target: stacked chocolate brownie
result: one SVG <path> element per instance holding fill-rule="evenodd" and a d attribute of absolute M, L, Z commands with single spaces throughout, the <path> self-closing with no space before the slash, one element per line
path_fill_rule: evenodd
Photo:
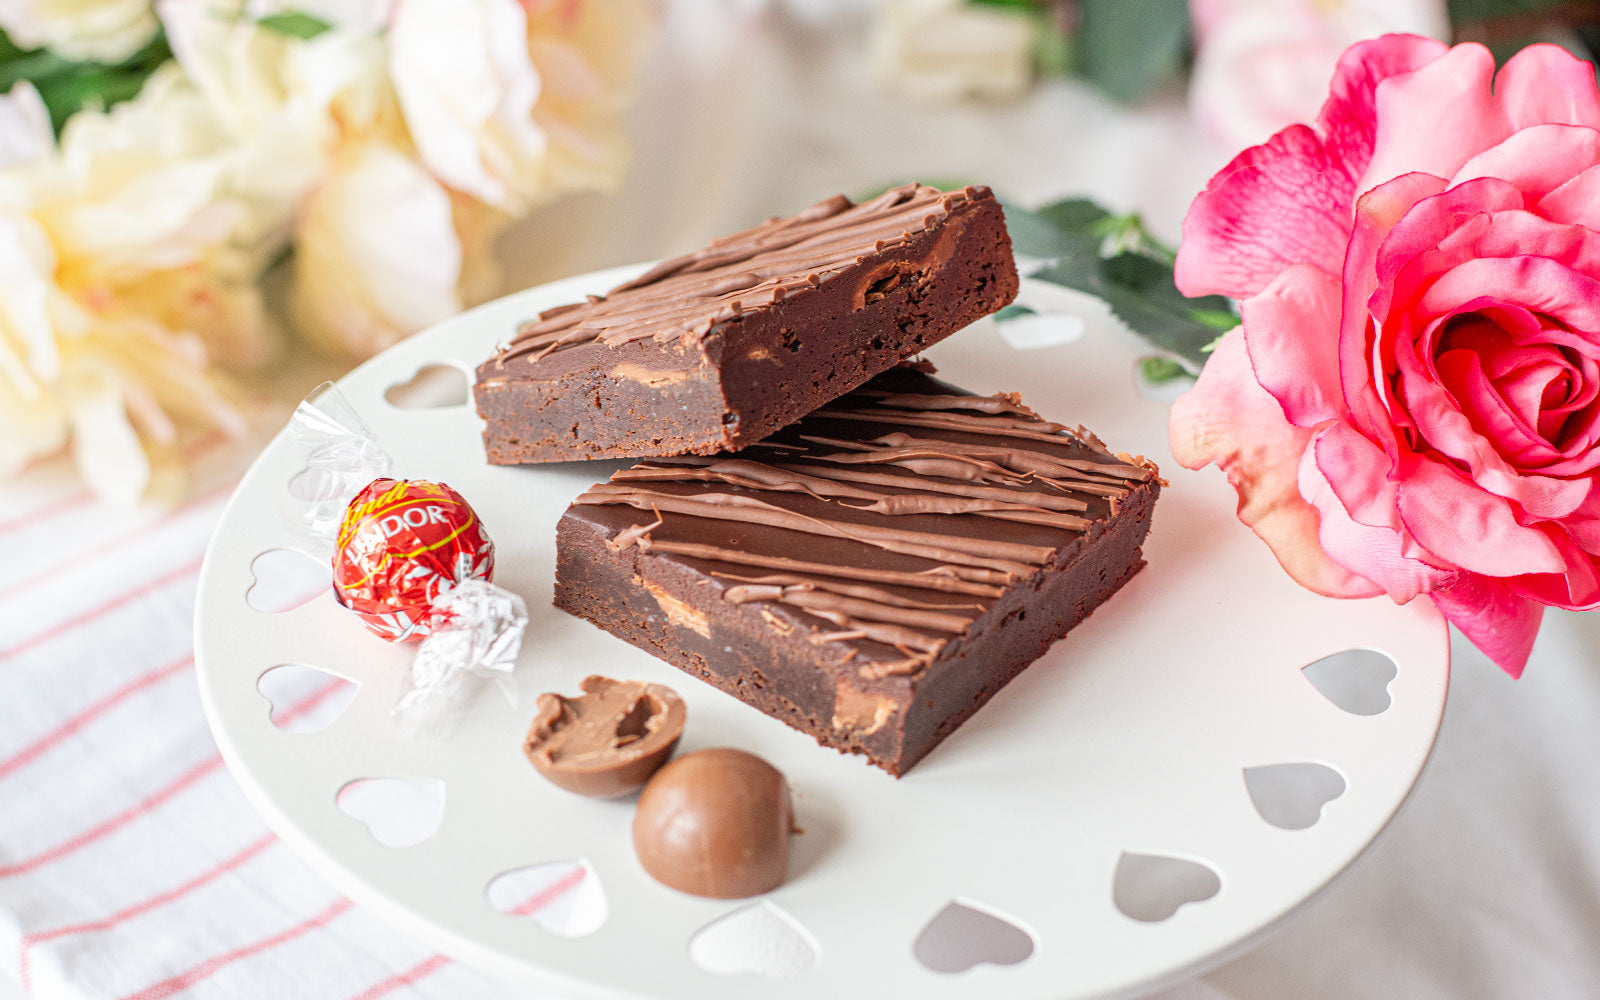
<path fill-rule="evenodd" d="M 604 296 L 544 313 L 479 369 L 476 395 L 491 463 L 647 457 L 578 497 L 559 524 L 555 603 L 830 745 L 901 775 L 1137 571 L 1159 480 L 1149 462 L 1110 453 L 1090 432 L 1045 421 L 1011 395 L 977 396 L 934 379 L 907 358 L 1014 299 L 1018 281 L 1000 206 L 984 187 L 945 192 L 910 184 L 858 205 L 840 196 L 667 262 Z"/>

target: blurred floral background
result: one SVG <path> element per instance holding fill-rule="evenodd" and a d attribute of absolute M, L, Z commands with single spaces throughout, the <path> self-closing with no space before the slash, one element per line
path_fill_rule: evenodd
<path fill-rule="evenodd" d="M 796 192 L 755 170 L 732 112 L 766 73 L 804 74 L 806 28 L 828 18 L 853 17 L 860 41 L 835 79 L 868 90 L 856 112 L 906 130 L 908 161 L 961 171 L 959 156 L 912 158 L 921 109 L 965 105 L 999 131 L 1019 135 L 1040 126 L 1014 107 L 1029 90 L 1068 74 L 1089 80 L 1111 107 L 1166 102 L 1188 109 L 1199 141 L 1234 149 L 1315 114 L 1338 54 L 1353 40 L 1392 31 L 1481 40 L 1508 52 L 1534 39 L 1554 40 L 1584 55 L 1600 37 L 1600 7 L 1540 0 L 893 0 L 725 0 L 677 4 L 611 0 L 2 0 L 0 21 L 0 478 L 64 452 L 98 496 L 122 504 L 181 497 L 186 463 L 221 440 L 246 433 L 272 375 L 311 350 L 337 370 L 473 303 L 533 281 L 668 252 L 754 219 L 721 219 L 707 204 L 722 186 L 772 185 L 774 213 L 824 194 L 825 174 Z M 686 40 L 722 36 L 718 66 L 676 60 L 675 108 L 635 92 L 643 65 Z M 677 134 L 627 197 L 613 197 L 629 168 L 629 113 Z M 852 193 L 893 180 L 895 164 L 863 162 L 837 184 Z M 1051 191 L 993 180 L 1001 195 L 1027 204 L 1071 191 L 1066 168 Z M 593 234 L 623 215 L 658 238 L 621 246 Z M 1096 208 L 1094 234 L 1148 234 L 1134 221 Z M 802 41 L 776 56 L 762 32 L 779 21 Z M 1172 355 L 1161 376 L 1194 370 L 1157 330 L 1142 329 Z M 1108 296 L 1101 274 L 1065 284 Z M 837 104 L 801 83 L 794 101 Z M 1170 251 L 1150 236 L 1148 257 L 1169 266 Z M 807 164 L 803 134 L 782 154 Z M 1190 338 L 1211 338 L 1216 324 L 1197 323 Z M 1197 181 L 1221 160 L 1198 156 Z M 990 178 L 922 176 L 932 183 Z"/>

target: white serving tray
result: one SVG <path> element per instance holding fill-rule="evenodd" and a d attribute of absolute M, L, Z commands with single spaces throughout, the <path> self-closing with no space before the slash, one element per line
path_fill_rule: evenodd
<path fill-rule="evenodd" d="M 423 332 L 358 368 L 339 385 L 396 460 L 396 475 L 449 482 L 472 501 L 498 544 L 498 582 L 525 595 L 532 616 L 517 675 L 520 708 L 486 689 L 453 739 L 439 744 L 403 739 L 386 715 L 412 650 L 371 636 L 327 594 L 281 615 L 255 611 L 245 600 L 258 554 L 291 545 L 289 484 L 300 462 L 281 435 L 258 459 L 225 512 L 202 569 L 196 619 L 196 652 L 206 712 L 228 765 L 273 829 L 348 896 L 465 963 L 566 996 L 675 998 L 863 996 L 1070 998 L 1136 995 L 1231 955 L 1334 879 L 1383 829 L 1418 778 L 1438 730 L 1448 679 L 1447 628 L 1430 604 L 1327 600 L 1296 587 L 1234 514 L 1234 497 L 1219 473 L 1177 469 L 1166 447 L 1166 403 L 1139 393 L 1135 371 L 1142 345 L 1095 306 L 1078 302 L 1088 332 L 1067 344 L 1035 335 L 1008 343 L 987 320 L 931 350 L 942 377 L 979 392 L 1014 389 L 1047 418 L 1090 426 L 1114 447 L 1155 457 L 1171 483 L 1156 507 L 1145 570 L 899 782 L 855 758 L 844 757 L 551 605 L 555 523 L 571 498 L 618 467 L 617 462 L 498 468 L 485 464 L 471 405 L 405 410 L 386 402 L 385 391 L 431 364 L 470 370 L 524 318 L 636 274 L 630 267 L 573 278 L 500 299 Z M 789 776 L 803 833 L 793 840 L 792 880 L 757 904 L 755 923 L 787 928 L 787 945 L 740 961 L 688 947 L 696 931 L 751 904 L 686 897 L 653 882 L 636 863 L 630 844 L 631 803 L 580 800 L 543 781 L 519 749 L 538 691 L 572 691 L 589 672 L 672 684 L 690 706 L 684 750 L 730 744 L 765 756 Z M 603 888 L 610 913 L 592 934 L 567 938 L 490 906 L 485 886 L 500 873 L 539 863 L 583 860 Z M 442 822 L 434 835 L 405 849 L 381 846 L 334 801 L 354 778 L 435 777 L 446 789 Z M 278 664 L 312 665 L 359 683 L 358 695 L 329 727 L 307 735 L 274 728 L 257 679 Z M 1361 716 L 1336 706 L 1301 668 L 1348 649 L 1380 650 L 1396 665 L 1385 711 Z M 1263 791 L 1287 771 L 1244 771 L 1284 763 L 1321 763 L 1295 775 L 1345 786 L 1308 828 L 1292 830 L 1295 790 Z M 959 921 L 918 936 L 950 902 L 1002 917 L 1032 940 L 1007 955 L 1008 935 L 965 931 Z M 1011 963 L 937 973 L 946 937 Z M 1186 885 L 1214 894 L 1158 921 L 1168 892 Z M 1197 862 L 1205 868 L 1149 862 L 1150 856 Z M 1053 294 L 1025 283 L 1024 298 Z"/>

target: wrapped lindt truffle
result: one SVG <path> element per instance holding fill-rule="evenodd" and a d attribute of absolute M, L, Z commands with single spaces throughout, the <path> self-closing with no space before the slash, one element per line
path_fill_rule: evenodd
<path fill-rule="evenodd" d="M 396 721 L 409 735 L 445 738 L 484 678 L 495 677 L 510 698 L 509 674 L 514 668 L 528 615 L 522 598 L 493 584 L 494 548 L 488 532 L 466 499 L 446 484 L 389 478 L 392 462 L 370 430 L 331 383 L 322 384 L 301 402 L 290 422 L 289 433 L 307 459 L 292 491 L 298 502 L 295 529 L 303 545 L 331 561 L 335 597 L 372 632 L 388 641 L 420 644 L 392 711 Z"/>

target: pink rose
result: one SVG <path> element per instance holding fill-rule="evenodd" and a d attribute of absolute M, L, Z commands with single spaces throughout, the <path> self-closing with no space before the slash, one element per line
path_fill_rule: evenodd
<path fill-rule="evenodd" d="M 1188 468 L 1217 463 L 1240 494 L 1239 517 L 1268 543 L 1291 576 L 1309 588 L 1342 598 L 1386 594 L 1399 603 L 1426 593 L 1464 634 L 1515 677 L 1525 664 L 1545 605 L 1584 610 L 1600 605 L 1600 495 L 1593 490 L 1600 458 L 1600 100 L 1593 67 L 1550 45 L 1530 46 L 1495 73 L 1493 56 L 1478 44 L 1453 47 L 1414 36 L 1388 36 L 1353 46 L 1343 55 L 1315 126 L 1295 125 L 1236 157 L 1196 199 L 1185 222 L 1176 279 L 1186 294 L 1219 293 L 1241 299 L 1243 324 L 1224 338 L 1193 389 L 1174 404 L 1170 429 L 1174 456 Z"/>

